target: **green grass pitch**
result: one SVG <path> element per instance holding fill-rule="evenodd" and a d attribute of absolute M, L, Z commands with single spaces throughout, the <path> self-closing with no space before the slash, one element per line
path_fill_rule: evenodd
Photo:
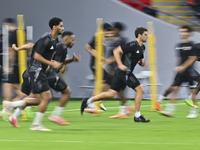
<path fill-rule="evenodd" d="M 105 101 L 104 104 L 107 108 L 106 112 L 101 113 L 101 116 L 96 116 L 86 113 L 84 113 L 82 117 L 79 110 L 81 102 L 79 101 L 69 101 L 68 106 L 65 108 L 64 117 L 71 124 L 67 126 L 60 126 L 51 122 L 47 119 L 57 102 L 55 101 L 50 103 L 46 114 L 43 120 L 43 124 L 44 126 L 53 130 L 52 132 L 33 131 L 29 130 L 32 120 L 24 122 L 19 117 L 19 124 L 22 128 L 13 128 L 9 122 L 4 122 L 0 117 L 0 150 L 200 150 L 200 119 L 185 119 L 188 113 L 190 108 L 185 105 L 183 101 L 179 101 L 177 108 L 177 112 L 175 118 L 168 118 L 160 115 L 156 112 L 150 112 L 150 101 L 142 101 L 141 113 L 152 122 L 148 123 L 135 123 L 133 120 L 133 115 L 126 119 L 109 119 L 109 116 L 117 113 L 118 111 L 119 101 Z M 34 111 L 36 111 L 38 107 L 34 107 Z"/>

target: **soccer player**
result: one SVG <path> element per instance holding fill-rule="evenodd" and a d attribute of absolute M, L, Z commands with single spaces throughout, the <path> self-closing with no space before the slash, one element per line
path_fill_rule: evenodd
<path fill-rule="evenodd" d="M 85 98 L 82 102 L 81 107 L 81 113 L 83 113 L 85 107 L 86 109 L 87 105 L 95 101 L 97 101 L 105 99 L 112 98 L 118 93 L 126 87 L 126 85 L 127 85 L 136 91 L 135 100 L 135 114 L 134 121 L 137 122 L 150 122 L 150 120 L 146 119 L 141 115 L 140 111 L 140 107 L 142 99 L 142 96 L 144 91 L 142 86 L 139 81 L 132 72 L 134 69 L 137 63 L 142 66 L 146 66 L 146 64 L 143 59 L 144 55 L 143 55 L 145 48 L 146 47 L 142 44 L 146 42 L 146 41 L 148 37 L 147 33 L 147 29 L 143 27 L 140 27 L 136 28 L 135 33 L 136 40 L 126 44 L 127 45 L 117 47 L 114 51 L 114 56 L 118 66 L 116 69 L 114 78 L 113 79 L 111 85 L 111 89 L 108 91 L 95 96 L 88 99 Z"/>
<path fill-rule="evenodd" d="M 175 102 L 177 97 L 177 93 L 181 84 L 185 82 L 190 83 L 194 81 L 199 79 L 199 74 L 194 70 L 193 66 L 194 62 L 198 59 L 199 52 L 196 49 L 193 42 L 190 39 L 191 33 L 192 35 L 192 30 L 190 26 L 186 25 L 184 25 L 179 28 L 179 34 L 181 41 L 181 42 L 176 45 L 175 50 L 177 51 L 178 59 L 178 65 L 175 69 L 175 70 L 177 73 L 175 77 L 173 85 L 171 87 L 172 93 L 170 103 L 167 104 L 165 111 L 160 111 L 160 114 L 165 116 L 172 117 L 174 116 L 175 112 Z M 190 115 L 191 113 L 187 116 L 187 118 L 196 118 L 197 116 L 197 110 L 196 108 L 192 108 L 191 112 L 192 112 L 192 116 Z"/>
<path fill-rule="evenodd" d="M 52 114 L 52 115 L 49 116 L 49 120 L 56 123 L 61 125 L 65 125 L 70 124 L 64 120 L 65 119 L 61 117 L 63 109 L 68 101 L 70 96 L 71 92 L 69 87 L 61 77 L 59 77 L 57 73 L 60 71 L 51 67 L 50 68 L 47 72 L 48 75 L 47 76 L 50 87 L 55 90 L 58 91 L 62 92 L 62 96 L 59 101 L 59 106 L 56 106 Z M 74 44 L 75 35 L 72 32 L 66 31 L 62 33 L 62 42 L 58 43 L 56 49 L 56 53 L 53 59 L 53 60 L 64 63 L 68 64 L 74 61 L 75 62 L 80 61 L 80 56 L 77 56 L 74 54 L 72 59 L 66 60 L 65 61 L 66 56 L 68 53 L 67 48 L 71 48 Z M 67 68 L 65 67 L 64 67 L 65 69 Z M 63 70 L 62 71 L 63 73 Z"/>
<path fill-rule="evenodd" d="M 8 74 L 5 71 L 3 67 L 4 73 L 5 74 L 9 75 L 8 76 L 8 79 L 5 75 L 2 80 L 3 80 L 3 92 L 4 100 L 9 101 L 11 101 L 12 97 L 12 92 L 14 92 L 18 95 L 21 95 L 22 93 L 20 91 L 19 79 L 18 56 L 17 52 L 13 51 L 12 48 L 11 49 L 13 43 L 17 43 L 17 36 L 16 32 L 17 30 L 16 23 L 15 19 L 11 18 L 7 18 L 3 20 L 3 25 L 7 25 L 8 26 L 9 36 L 8 42 L 9 46 L 8 48 L 9 54 L 8 59 L 9 57 L 9 70 Z M 3 120 L 7 120 L 5 115 L 2 115 L 3 119 Z M 4 107 L 1 113 L 5 114 L 5 109 Z M 9 110 L 10 113 L 13 110 Z"/>
<path fill-rule="evenodd" d="M 114 57 L 113 52 L 113 51 L 116 47 L 125 45 L 127 41 L 128 40 L 124 37 L 122 37 L 122 33 L 120 33 L 124 30 L 125 26 L 122 23 L 118 22 L 114 22 L 113 24 L 112 22 L 113 30 L 113 36 L 109 38 L 107 46 L 106 53 L 107 54 L 104 60 L 105 64 L 104 68 L 108 74 L 110 80 L 111 81 L 106 83 L 110 83 L 109 86 L 110 89 L 112 79 L 113 79 L 116 66 L 117 66 L 117 64 Z M 120 91 L 119 95 L 118 95 L 121 100 L 121 104 L 119 107 L 119 111 L 118 113 L 114 115 L 109 117 L 110 118 L 124 119 L 128 118 L 128 117 L 134 109 L 134 106 L 129 106 L 128 101 L 125 97 L 124 95 L 124 91 Z"/>
<path fill-rule="evenodd" d="M 95 69 L 96 71 L 95 62 L 96 53 L 95 44 L 95 36 L 93 36 L 91 40 L 90 40 L 87 45 L 86 43 L 85 49 L 89 52 L 91 56 L 90 63 L 90 68 L 94 76 L 95 76 Z M 106 23 L 105 24 L 104 22 L 103 27 L 104 38 L 109 38 L 109 37 L 113 36 L 112 27 L 110 24 Z M 103 72 L 104 70 L 103 74 L 103 78 L 104 82 L 103 81 L 102 89 L 103 91 L 107 91 L 109 89 L 109 85 L 111 80 L 109 78 L 108 74 L 104 69 Z M 104 103 L 101 103 L 100 108 L 105 111 L 106 111 L 106 109 L 103 104 Z M 104 43 L 104 48 L 105 50 L 106 46 Z M 93 103 L 92 107 L 96 106 Z M 105 60 L 104 56 L 102 59 Z M 92 108 L 90 109 L 95 109 L 93 108 Z M 89 111 L 90 113 L 90 110 Z"/>
<path fill-rule="evenodd" d="M 44 34 L 36 43 L 33 48 L 31 56 L 31 61 L 28 70 L 29 76 L 30 74 L 31 89 L 37 99 L 42 99 L 39 105 L 38 112 L 37 112 L 31 128 L 29 129 L 32 130 L 47 131 L 51 131 L 51 130 L 44 127 L 41 124 L 42 119 L 44 115 L 46 109 L 51 99 L 51 95 L 47 78 L 46 73 L 47 66 L 49 65 L 57 69 L 61 67 L 62 63 L 55 61 L 51 61 L 52 56 L 54 53 L 56 49 L 56 44 L 58 43 L 58 39 L 57 36 L 61 34 L 64 29 L 62 21 L 62 19 L 55 17 L 49 20 L 49 27 L 51 28 L 51 32 L 49 33 Z M 4 100 L 3 105 L 8 108 L 10 107 L 10 103 Z M 18 101 L 20 102 L 24 105 L 25 105 L 25 101 Z"/>
<path fill-rule="evenodd" d="M 72 59 L 65 60 L 67 53 L 68 53 L 67 48 L 71 48 L 74 44 L 74 41 L 75 37 L 73 33 L 69 31 L 66 31 L 62 33 L 62 42 L 58 43 L 56 47 L 56 53 L 54 56 L 53 60 L 55 61 L 62 62 L 63 64 L 62 68 L 58 69 L 55 69 L 51 67 L 47 70 L 47 77 L 49 85 L 51 88 L 62 93 L 62 97 L 61 97 L 59 102 L 59 106 L 55 107 L 55 108 L 51 116 L 49 116 L 49 120 L 56 123 L 60 125 L 68 125 L 69 123 L 65 121 L 62 117 L 62 113 L 63 109 L 67 102 L 70 96 L 71 91 L 70 90 L 69 86 L 56 74 L 60 71 L 64 72 L 63 71 L 67 68 L 64 65 L 68 64 L 74 61 L 76 61 L 74 62 L 80 61 L 80 56 L 76 56 L 75 53 Z M 29 86 L 28 75 L 26 72 L 23 75 L 23 77 L 24 81 L 22 85 L 22 91 L 26 96 L 24 97 L 28 96 L 31 91 L 31 87 Z M 17 118 L 20 114 L 21 112 L 21 108 L 17 108 L 13 115 L 10 116 L 9 120 L 14 127 L 19 127 L 18 123 L 17 122 Z M 37 100 L 32 99 L 35 97 L 32 93 L 29 97 L 24 99 L 28 105 L 37 105 L 41 102 L 36 99 Z M 35 44 L 29 43 L 27 44 L 22 46 L 18 48 L 14 45 L 13 44 L 13 49 L 16 50 L 27 49 L 31 48 Z"/>

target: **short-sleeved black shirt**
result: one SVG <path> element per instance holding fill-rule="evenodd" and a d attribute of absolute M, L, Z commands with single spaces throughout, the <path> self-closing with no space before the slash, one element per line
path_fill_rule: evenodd
<path fill-rule="evenodd" d="M 195 44 L 191 41 L 187 43 L 178 43 L 175 48 L 176 52 L 177 52 L 177 56 L 182 59 L 181 60 L 181 61 L 179 65 L 183 64 L 189 57 L 190 56 L 199 56 L 199 53 L 195 46 Z M 193 65 L 188 68 L 188 69 L 193 67 Z"/>
<path fill-rule="evenodd" d="M 56 47 L 56 53 L 53 58 L 54 61 L 55 59 L 55 61 L 63 63 L 65 60 L 67 53 L 68 55 L 67 46 L 62 42 L 60 43 L 58 43 Z M 46 72 L 48 72 L 47 75 L 48 73 L 48 78 L 52 78 L 55 77 L 59 70 L 60 69 L 56 69 L 52 67 L 50 67 L 50 69 Z"/>
<path fill-rule="evenodd" d="M 45 33 L 35 44 L 32 51 L 30 64 L 32 64 L 29 66 L 33 66 L 37 68 L 38 67 L 42 67 L 43 70 L 47 70 L 46 69 L 48 65 L 44 64 L 41 63 L 33 58 L 34 53 L 36 52 L 38 53 L 43 57 L 48 60 L 51 60 L 53 54 L 56 50 L 56 44 L 58 43 L 58 39 L 57 37 L 54 41 L 52 38 L 50 33 Z"/>
<path fill-rule="evenodd" d="M 121 59 L 122 63 L 127 67 L 127 72 L 121 71 L 117 66 L 116 71 L 117 76 L 116 74 L 116 76 L 120 77 L 125 75 L 133 71 L 134 67 L 135 67 L 139 60 L 144 58 L 144 54 L 143 56 L 145 49 L 145 45 L 144 47 L 143 43 L 141 47 L 138 42 L 136 40 L 131 42 L 130 42 L 122 46 L 121 47 L 121 48 L 123 52 Z"/>
<path fill-rule="evenodd" d="M 11 30 L 13 31 L 9 31 L 9 44 L 8 42 L 10 48 L 11 46 L 12 48 L 12 44 L 16 44 L 17 47 L 17 30 Z M 14 60 L 15 58 L 14 65 L 14 66 L 18 66 L 18 54 L 19 53 L 15 52 L 15 56 Z"/>
<path fill-rule="evenodd" d="M 92 49 L 95 49 L 96 51 L 95 46 L 95 37 L 94 35 L 90 41 L 89 41 L 88 45 L 90 45 Z M 93 68 L 95 63 L 95 57 L 91 55 L 90 66 L 90 68 Z M 104 51 L 105 49 L 105 44 L 104 46 Z"/>
<path fill-rule="evenodd" d="M 67 46 L 62 42 L 61 42 L 57 44 L 56 47 L 56 54 L 54 56 L 53 60 L 63 63 L 65 60 L 66 56 L 68 53 Z"/>

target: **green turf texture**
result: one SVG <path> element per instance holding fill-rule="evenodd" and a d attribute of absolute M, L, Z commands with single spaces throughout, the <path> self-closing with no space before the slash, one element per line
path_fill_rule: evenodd
<path fill-rule="evenodd" d="M 28 121 L 21 121 L 21 116 L 19 119 L 19 124 L 22 128 L 13 128 L 9 122 L 4 122 L 0 117 L 0 150 L 196 150 L 200 149 L 200 122 L 199 118 L 195 119 L 187 119 L 185 118 L 188 114 L 190 108 L 181 101 L 178 103 L 181 105 L 177 105 L 177 112 L 175 118 L 169 118 L 162 116 L 156 112 L 150 112 L 150 101 L 142 101 L 141 113 L 152 122 L 148 123 L 135 123 L 133 120 L 133 115 L 126 119 L 109 119 L 109 116 L 117 113 L 118 111 L 119 101 L 105 101 L 104 104 L 107 108 L 107 111 L 101 114 L 101 116 L 96 116 L 86 113 L 84 113 L 82 117 L 79 110 L 81 103 L 80 101 L 70 101 L 65 109 L 70 111 L 65 111 L 63 115 L 66 120 L 72 124 L 64 127 L 51 122 L 47 118 L 57 103 L 56 101 L 50 103 L 46 114 L 43 120 L 43 125 L 48 128 L 54 130 L 50 132 L 33 131 L 29 130 L 32 120 Z M 34 107 L 34 111 L 36 111 L 38 107 Z"/>

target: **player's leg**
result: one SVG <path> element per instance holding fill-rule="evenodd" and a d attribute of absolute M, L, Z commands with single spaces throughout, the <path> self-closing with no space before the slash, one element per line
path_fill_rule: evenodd
<path fill-rule="evenodd" d="M 32 92 L 35 94 L 36 98 L 36 99 L 40 99 L 41 101 L 38 108 L 38 111 L 35 116 L 34 120 L 30 129 L 30 130 L 45 131 L 52 131 L 49 129 L 47 129 L 41 125 L 41 122 L 42 120 L 47 107 L 51 99 L 51 94 L 48 82 L 45 71 L 44 71 L 40 68 L 36 71 L 32 71 L 30 68 L 29 72 L 31 85 Z"/>
<path fill-rule="evenodd" d="M 50 116 L 49 115 L 49 120 L 56 123 L 60 125 L 67 125 L 71 123 L 68 122 L 64 120 L 66 119 L 62 118 L 62 115 L 64 108 L 68 101 L 70 97 L 71 91 L 69 87 L 65 82 L 63 79 L 58 76 L 56 77 L 48 80 L 49 84 L 50 87 L 57 91 L 60 91 L 62 94 L 61 98 L 60 98 L 58 106 L 55 106 L 54 110 Z"/>
<path fill-rule="evenodd" d="M 166 107 L 164 111 L 160 111 L 160 114 L 165 116 L 172 117 L 174 116 L 175 112 L 175 106 L 176 108 L 175 104 L 177 96 L 177 93 L 179 89 L 179 87 L 177 84 L 175 87 L 175 85 L 171 87 L 172 89 L 172 93 L 170 101 L 167 105 L 166 103 Z"/>
<path fill-rule="evenodd" d="M 93 102 L 102 100 L 106 99 L 110 99 L 114 97 L 117 93 L 117 91 L 110 89 L 106 92 L 104 92 L 97 95 L 88 99 L 85 98 L 82 102 L 81 108 L 81 112 L 82 114 L 84 110 L 90 103 L 94 103 Z"/>
<path fill-rule="evenodd" d="M 173 91 L 171 86 L 162 94 L 164 95 L 159 95 L 158 100 L 159 103 L 163 103 L 161 102 Z"/>
<path fill-rule="evenodd" d="M 34 120 L 30 129 L 30 130 L 45 131 L 51 131 L 51 130 L 44 127 L 43 127 L 41 123 L 43 118 L 48 105 L 51 99 L 51 94 L 50 90 L 43 92 L 39 94 L 34 93 L 36 97 L 36 99 L 41 99 L 41 101 L 38 108 L 38 113 L 37 111 L 34 119 Z"/>

